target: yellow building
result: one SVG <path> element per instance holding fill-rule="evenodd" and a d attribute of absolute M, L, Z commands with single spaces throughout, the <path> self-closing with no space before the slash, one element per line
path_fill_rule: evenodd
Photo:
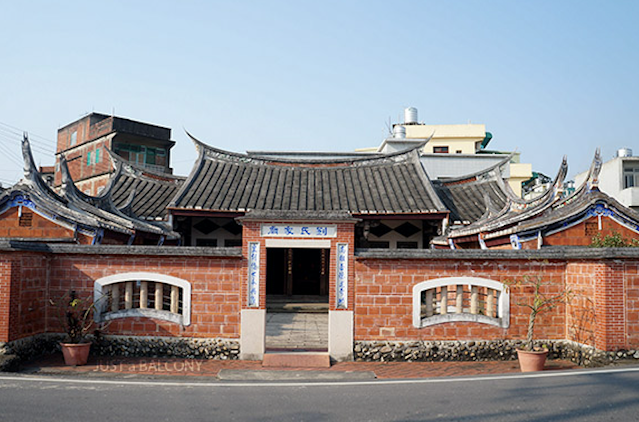
<path fill-rule="evenodd" d="M 392 152 L 404 149 L 417 142 L 428 140 L 422 151 L 422 161 L 432 179 L 444 179 L 448 177 L 456 177 L 480 171 L 502 160 L 506 152 L 488 151 L 486 148 L 492 138 L 492 134 L 487 132 L 484 124 L 466 124 L 436 125 L 420 123 L 417 118 L 417 109 L 412 106 L 404 110 L 404 123 L 397 123 L 393 125 L 393 133 L 392 137 L 385 139 L 379 147 L 359 149 L 358 152 Z M 522 183 L 532 177 L 532 168 L 531 164 L 519 162 L 519 153 L 514 153 L 506 173 L 507 180 L 516 195 L 521 196 L 522 192 Z"/>

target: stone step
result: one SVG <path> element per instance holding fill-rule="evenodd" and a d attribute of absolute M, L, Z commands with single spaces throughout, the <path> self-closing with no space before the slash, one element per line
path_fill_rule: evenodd
<path fill-rule="evenodd" d="M 328 313 L 329 307 L 328 303 L 267 303 L 266 307 L 268 312 L 277 313 Z"/>
<path fill-rule="evenodd" d="M 326 368 L 330 367 L 330 355 L 326 352 L 268 352 L 264 354 L 262 365 L 264 367 L 283 367 Z"/>

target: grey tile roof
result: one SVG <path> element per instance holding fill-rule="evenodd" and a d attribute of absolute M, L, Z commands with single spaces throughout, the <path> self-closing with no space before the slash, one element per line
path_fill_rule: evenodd
<path fill-rule="evenodd" d="M 125 229 L 167 236 L 172 239 L 179 238 L 178 234 L 172 231 L 168 224 L 158 223 L 152 223 L 144 221 L 133 215 L 126 215 L 115 206 L 111 199 L 108 189 L 98 196 L 94 197 L 83 193 L 76 187 L 70 175 L 65 158 L 61 156 L 60 164 L 62 177 L 60 193 L 68 202 L 69 207 L 71 207 L 107 221 L 115 226 L 119 226 Z"/>
<path fill-rule="evenodd" d="M 345 211 L 356 214 L 446 213 L 446 208 L 436 194 L 419 160 L 418 148 L 393 154 L 372 157 L 319 160 L 270 159 L 223 151 L 204 144 L 193 138 L 199 151 L 199 157 L 190 175 L 169 207 L 178 210 L 200 210 L 230 212 L 245 212 L 251 210 L 314 211 Z"/>
<path fill-rule="evenodd" d="M 450 210 L 450 218 L 451 222 L 460 222 L 466 224 L 477 221 L 491 209 L 501 210 L 505 205 L 507 201 L 507 196 L 502 187 L 502 185 L 495 180 L 478 180 L 474 179 L 463 183 L 447 184 L 434 182 L 434 186 L 437 193 L 446 207 Z"/>
<path fill-rule="evenodd" d="M 167 220 L 167 206 L 174 197 L 184 182 L 186 178 L 167 174 L 155 173 L 126 162 L 114 154 L 110 154 L 116 169 L 106 189 L 109 193 L 114 205 L 125 214 L 137 217 L 146 220 Z"/>
<path fill-rule="evenodd" d="M 17 205 L 24 205 L 72 230 L 77 230 L 93 236 L 99 236 L 102 229 L 129 235 L 139 232 L 144 232 L 176 239 L 179 235 L 171 230 L 168 226 L 146 222 L 125 215 L 115 208 L 109 197 L 104 195 L 96 197 L 89 196 L 79 191 L 75 186 L 69 175 L 65 160 L 61 159 L 62 185 L 60 194 L 53 191 L 44 181 L 39 174 L 35 165 L 28 140 L 25 135 L 22 144 L 22 149 L 24 161 L 24 177 L 20 182 L 0 194 L 0 209 L 4 210 Z"/>
<path fill-rule="evenodd" d="M 567 162 L 566 157 L 564 157 L 557 175 L 551 188 L 545 193 L 539 197 L 528 201 L 522 199 L 509 196 L 507 203 L 499 213 L 489 213 L 468 226 L 452 230 L 448 237 L 453 238 L 500 230 L 510 227 L 522 221 L 528 220 L 542 213 L 561 197 L 561 189 L 565 178 L 567 174 Z"/>
<path fill-rule="evenodd" d="M 503 209 L 510 200 L 519 200 L 510 187 L 504 180 L 502 174 L 503 167 L 508 164 L 514 154 L 510 154 L 499 162 L 478 172 L 454 178 L 450 178 L 434 181 L 434 186 L 437 193 L 446 207 L 450 210 L 450 219 L 451 223 L 469 224 L 496 214 Z"/>
<path fill-rule="evenodd" d="M 567 165 L 565 156 L 552 188 L 547 193 L 532 201 L 509 201 L 502 211 L 496 215 L 485 217 L 466 227 L 453 228 L 447 236 L 452 239 L 475 235 L 481 232 L 485 240 L 500 238 L 516 234 L 521 237 L 534 237 L 538 231 L 545 234 L 563 230 L 599 212 L 609 212 L 626 226 L 639 230 L 639 213 L 622 205 L 613 198 L 598 190 L 598 177 L 601 167 L 601 156 L 597 150 L 587 177 L 583 184 L 573 193 L 566 197 L 562 195 L 561 187 L 567 172 Z"/>
<path fill-rule="evenodd" d="M 23 204 L 31 208 L 53 220 L 56 220 L 59 224 L 72 230 L 83 231 L 88 234 L 96 235 L 100 229 L 104 229 L 126 234 L 132 233 L 131 229 L 101 216 L 89 213 L 75 207 L 69 199 L 55 193 L 44 181 L 39 174 L 33 158 L 28 140 L 26 135 L 22 142 L 22 150 L 24 162 L 24 177 L 12 187 L 4 191 L 0 199 L 0 210 L 4 210 L 17 204 Z"/>

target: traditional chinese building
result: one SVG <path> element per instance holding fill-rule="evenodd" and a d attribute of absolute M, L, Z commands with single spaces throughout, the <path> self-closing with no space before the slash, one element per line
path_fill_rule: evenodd
<path fill-rule="evenodd" d="M 0 200 L 0 237 L 33 242 L 60 242 L 84 244 L 162 244 L 166 241 L 176 243 L 180 236 L 164 222 L 151 222 L 141 219 L 127 211 L 126 205 L 120 209 L 113 203 L 110 189 L 103 195 L 94 197 L 85 194 L 78 189 L 70 177 L 65 157 L 60 158 L 60 189 L 57 194 L 41 177 L 34 162 L 26 135 L 22 144 L 24 163 L 24 178 L 12 187 L 3 191 Z"/>
<path fill-rule="evenodd" d="M 560 189 L 568 167 L 564 159 L 551 190 L 533 201 L 524 201 L 511 192 L 502 175 L 503 161 L 475 174 L 432 183 L 418 157 L 421 146 L 389 154 L 291 158 L 222 151 L 194 139 L 199 156 L 187 179 L 158 173 L 111 156 L 114 171 L 100 196 L 85 195 L 74 185 L 62 156 L 60 193 L 53 192 L 37 173 L 25 138 L 25 179 L 2 193 L 0 228 L 6 235 L 0 241 L 0 341 L 14 348 L 59 331 L 49 301 L 71 289 L 97 299 L 96 322 L 111 321 L 104 350 L 127 350 L 134 354 L 173 344 L 173 355 L 263 359 L 266 353 L 266 329 L 271 303 L 291 301 L 316 304 L 327 317 L 326 352 L 333 359 L 426 359 L 426 342 L 454 341 L 481 355 L 497 341 L 517 341 L 525 337 L 527 318 L 524 308 L 513 303 L 529 298 L 528 291 L 507 288 L 505 282 L 526 274 L 538 274 L 548 280 L 547 292 L 565 288 L 580 292 L 576 303 L 558 307 L 540 318 L 538 335 L 567 351 L 588 347 L 608 351 L 639 347 L 638 251 L 598 250 L 564 246 L 586 246 L 591 236 L 615 228 L 634 238 L 639 228 L 639 216 L 596 190 L 600 159 L 596 156 L 587 182 L 570 195 L 563 195 Z"/>
<path fill-rule="evenodd" d="M 444 239 L 438 239 L 434 244 L 449 246 L 453 248 L 476 248 L 539 249 L 544 246 L 589 246 L 595 236 L 603 237 L 617 233 L 628 239 L 638 238 L 639 234 L 639 214 L 631 209 L 624 206 L 598 189 L 598 178 L 602 163 L 599 151 L 597 151 L 590 169 L 582 184 L 569 194 L 563 191 L 564 179 L 567 173 L 567 163 L 565 157 L 551 188 L 543 195 L 535 199 L 526 201 L 511 195 L 505 190 L 503 195 L 490 195 L 496 191 L 492 189 L 484 193 L 488 205 L 484 214 L 467 226 L 452 227 Z M 453 201 L 453 206 L 462 208 L 463 201 Z M 489 177 L 490 172 L 481 177 L 485 179 Z"/>

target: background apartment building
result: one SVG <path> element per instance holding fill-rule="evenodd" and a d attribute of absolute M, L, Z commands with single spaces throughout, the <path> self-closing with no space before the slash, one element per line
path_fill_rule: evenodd
<path fill-rule="evenodd" d="M 118 117 L 96 113 L 92 113 L 63 127 L 58 130 L 55 166 L 53 182 L 56 188 L 61 185 L 60 156 L 65 155 L 72 178 L 80 190 L 87 194 L 98 195 L 108 182 L 109 175 L 114 169 L 108 156 L 107 148 L 130 162 L 153 172 L 173 174 L 170 165 L 170 150 L 176 144 L 171 139 L 171 129 Z"/>

